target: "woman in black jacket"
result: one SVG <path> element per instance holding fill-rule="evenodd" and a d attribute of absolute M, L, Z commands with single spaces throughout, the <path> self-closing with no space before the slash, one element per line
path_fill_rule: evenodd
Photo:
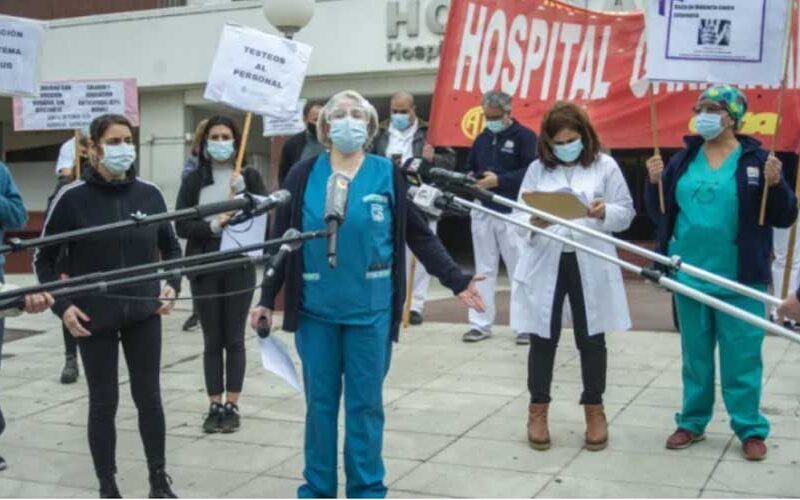
<path fill-rule="evenodd" d="M 116 436 L 114 421 L 119 399 L 118 360 L 121 342 L 128 367 L 132 395 L 138 411 L 139 427 L 150 472 L 150 497 L 175 498 L 170 486 L 171 480 L 165 471 L 165 424 L 160 392 L 161 315 L 170 313 L 181 282 L 175 278 L 162 288 L 157 282 L 136 285 L 108 294 L 58 300 L 52 308 L 78 342 L 89 391 L 89 411 L 88 438 L 102 497 L 120 497 L 114 476 L 116 472 L 115 454 Z M 61 189 L 53 201 L 46 218 L 43 236 L 121 221 L 134 213 L 153 214 L 167 212 L 165 200 L 157 186 L 138 178 L 132 166 L 136 157 L 132 126 L 124 116 L 103 114 L 91 123 L 90 167 L 82 178 Z M 165 223 L 113 232 L 101 232 L 87 238 L 38 249 L 34 260 L 37 276 L 42 283 L 58 280 L 60 269 L 73 277 L 154 262 L 159 258 L 167 260 L 181 257 L 180 247 L 170 224 Z M 65 245 L 67 249 L 65 262 L 56 264 Z"/>
<path fill-rule="evenodd" d="M 245 373 L 245 357 L 244 336 L 248 311 L 255 285 L 255 274 L 253 268 L 200 275 L 190 278 L 191 288 L 196 303 L 204 338 L 204 368 L 206 389 L 210 402 L 210 408 L 202 426 L 205 433 L 234 432 L 240 427 L 240 420 L 238 404 Z M 177 209 L 226 200 L 236 193 L 265 194 L 264 182 L 258 171 L 249 167 L 242 169 L 241 174 L 235 174 L 234 162 L 241 140 L 240 130 L 234 121 L 227 117 L 215 116 L 207 121 L 200 146 L 198 168 L 188 173 L 183 179 L 176 204 Z M 178 236 L 187 239 L 186 254 L 193 255 L 220 250 L 222 232 L 231 214 L 223 214 L 203 220 L 189 220 L 176 222 Z M 223 297 L 203 299 L 201 296 L 227 294 Z M 223 405 L 223 392 L 227 394 Z"/>

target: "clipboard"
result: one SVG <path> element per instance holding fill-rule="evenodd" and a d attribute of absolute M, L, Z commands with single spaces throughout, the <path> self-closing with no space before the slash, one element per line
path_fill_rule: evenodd
<path fill-rule="evenodd" d="M 571 192 L 561 191 L 555 192 L 528 192 L 522 194 L 522 198 L 527 205 L 542 211 L 546 212 L 564 219 L 571 220 L 587 217 L 587 207 L 580 198 Z"/>

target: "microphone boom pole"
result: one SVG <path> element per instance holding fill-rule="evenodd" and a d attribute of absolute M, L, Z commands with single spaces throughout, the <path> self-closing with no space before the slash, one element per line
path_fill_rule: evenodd
<path fill-rule="evenodd" d="M 104 293 L 111 289 L 122 288 L 151 281 L 159 281 L 188 274 L 204 274 L 232 269 L 249 264 L 255 265 L 270 260 L 274 256 L 267 254 L 256 256 L 239 255 L 245 252 L 269 247 L 289 245 L 289 251 L 296 251 L 300 246 L 290 244 L 328 236 L 326 231 L 303 232 L 292 233 L 281 238 L 231 250 L 200 255 L 101 273 L 95 273 L 66 280 L 51 282 L 38 286 L 21 288 L 0 294 L 0 311 L 15 308 L 24 308 L 24 296 L 28 294 L 49 291 L 56 300 L 99 292 Z M 168 269 L 149 274 L 141 274 L 145 271 L 167 267 Z M 209 262 L 209 258 L 222 260 Z M 235 255 L 235 258 L 223 259 Z"/>
<path fill-rule="evenodd" d="M 181 266 L 194 265 L 212 262 L 258 250 L 264 250 L 296 241 L 300 242 L 312 239 L 324 238 L 328 235 L 326 231 L 312 231 L 298 234 L 294 236 L 279 238 L 222 251 L 212 252 L 136 266 L 105 272 L 98 272 L 26 287 L 21 287 L 5 292 L 0 292 L 0 310 L 9 300 L 14 301 L 25 295 L 46 292 L 51 292 L 55 290 L 82 285 L 98 281 L 117 279 L 161 269 L 168 269 Z"/>
<path fill-rule="evenodd" d="M 783 303 L 781 299 L 759 291 L 740 283 L 722 277 L 695 266 L 682 262 L 679 256 L 666 256 L 646 249 L 608 234 L 581 225 L 546 212 L 498 195 L 487 190 L 475 187 L 456 177 L 458 175 L 445 170 L 443 174 L 437 171 L 442 169 L 431 169 L 431 177 L 442 180 L 447 189 L 453 188 L 460 193 L 467 193 L 482 201 L 492 202 L 502 206 L 522 211 L 535 216 L 553 224 L 560 225 L 581 233 L 612 244 L 616 247 L 648 259 L 675 271 L 682 271 L 689 275 L 712 283 L 769 305 L 777 306 Z"/>
<path fill-rule="evenodd" d="M 145 215 L 138 213 L 131 214 L 127 219 L 103 225 L 88 227 L 66 232 L 24 240 L 16 238 L 10 239 L 7 245 L 0 245 L 0 255 L 19 252 L 32 248 L 51 246 L 70 241 L 82 239 L 101 233 L 191 219 L 201 219 L 208 216 L 226 212 L 243 211 L 247 214 L 260 206 L 253 196 L 246 196 L 220 202 L 206 204 L 174 211 L 170 211 L 151 215 Z M 282 191 L 277 191 L 274 195 Z M 281 201 L 284 199 L 282 194 Z"/>
<path fill-rule="evenodd" d="M 624 269 L 634 273 L 676 293 L 683 295 L 721 311 L 741 320 L 775 334 L 779 335 L 800 344 L 800 334 L 789 330 L 771 322 L 762 317 L 751 314 L 714 297 L 707 295 L 664 275 L 658 271 L 641 267 L 582 244 L 568 238 L 520 221 L 511 216 L 494 211 L 476 203 L 454 196 L 453 201 L 464 206 L 490 215 L 538 234 L 571 246 L 577 250 L 594 256 L 612 263 Z"/>

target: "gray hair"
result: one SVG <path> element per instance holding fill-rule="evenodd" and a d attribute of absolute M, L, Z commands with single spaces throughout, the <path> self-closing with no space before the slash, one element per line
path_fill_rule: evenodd
<path fill-rule="evenodd" d="M 378 114 L 373 105 L 360 94 L 353 90 L 345 90 L 334 95 L 328 101 L 320 112 L 317 124 L 317 136 L 320 143 L 328 148 L 332 147 L 332 142 L 330 136 L 330 126 L 331 116 L 333 112 L 342 100 L 351 100 L 364 109 L 367 117 L 367 125 L 368 139 L 364 146 L 365 150 L 369 148 L 379 129 L 379 121 Z"/>
<path fill-rule="evenodd" d="M 501 91 L 489 91 L 484 94 L 482 98 L 482 105 L 488 107 L 499 108 L 506 112 L 511 112 L 512 106 L 512 99 L 510 95 Z"/>

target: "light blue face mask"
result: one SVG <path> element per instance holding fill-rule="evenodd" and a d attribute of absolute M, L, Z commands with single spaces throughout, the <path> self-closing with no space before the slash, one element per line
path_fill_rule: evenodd
<path fill-rule="evenodd" d="M 347 115 L 346 117 L 330 121 L 330 137 L 334 147 L 344 154 L 351 154 L 362 148 L 366 144 L 368 136 L 367 127 L 367 123 L 363 120 L 357 119 Z"/>
<path fill-rule="evenodd" d="M 707 141 L 715 139 L 723 132 L 724 128 L 722 124 L 722 115 L 714 113 L 701 112 L 697 116 L 695 122 L 695 127 L 698 133 Z"/>
<path fill-rule="evenodd" d="M 230 159 L 234 153 L 234 140 L 224 141 L 217 141 L 209 140 L 207 143 L 207 151 L 210 157 L 219 162 L 224 162 Z"/>
<path fill-rule="evenodd" d="M 411 124 L 410 117 L 408 114 L 400 113 L 396 113 L 391 115 L 391 120 L 392 126 L 396 129 L 401 131 L 405 130 L 409 128 Z"/>
<path fill-rule="evenodd" d="M 553 146 L 553 152 L 558 159 L 566 164 L 574 163 L 579 158 L 583 151 L 584 147 L 582 140 L 579 138 L 571 142 L 564 144 L 557 144 Z"/>
<path fill-rule="evenodd" d="M 503 119 L 497 120 L 490 120 L 486 121 L 486 128 L 493 133 L 497 134 L 506 128 Z"/>
<path fill-rule="evenodd" d="M 122 143 L 114 145 L 103 144 L 104 156 L 101 163 L 111 172 L 118 175 L 126 172 L 129 170 L 136 158 L 136 151 L 134 145 Z"/>

